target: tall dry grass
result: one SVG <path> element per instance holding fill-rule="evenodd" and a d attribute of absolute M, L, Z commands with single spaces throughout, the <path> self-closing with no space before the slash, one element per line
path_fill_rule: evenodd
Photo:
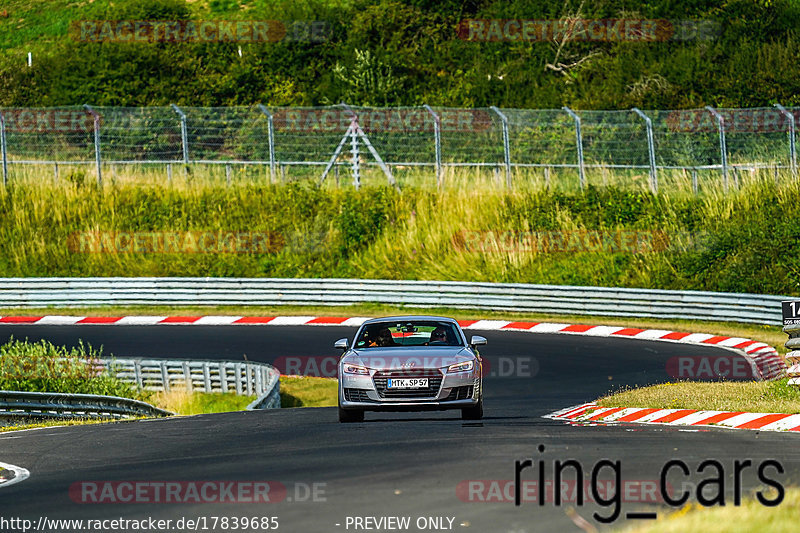
<path fill-rule="evenodd" d="M 542 168 L 514 172 L 511 189 L 506 189 L 504 173 L 491 170 L 447 169 L 438 188 L 432 169 L 396 169 L 394 173 L 403 188 L 400 193 L 387 186 L 384 175 L 374 168 L 365 170 L 362 189 L 355 192 L 343 170 L 337 187 L 331 175 L 322 187 L 317 186 L 320 170 L 291 169 L 285 182 L 270 184 L 265 168 L 233 169 L 230 186 L 225 179 L 224 168 L 197 167 L 187 176 L 178 165 L 167 182 L 164 168 L 121 168 L 106 171 L 104 185 L 97 188 L 91 169 L 61 169 L 57 183 L 47 168 L 25 167 L 31 175 L 14 175 L 8 187 L 0 189 L 0 276 L 207 276 L 344 277 L 463 280 L 717 290 L 795 294 L 800 292 L 800 233 L 789 215 L 800 200 L 800 187 L 789 173 L 780 174 L 777 186 L 772 172 L 740 173 L 739 187 L 725 192 L 717 177 L 714 187 L 704 183 L 698 196 L 676 170 L 674 188 L 666 185 L 671 176 L 661 173 L 662 189 L 658 196 L 648 192 L 646 176 L 632 171 L 606 173 L 606 186 L 577 190 L 577 177 L 566 170 L 550 173 L 550 187 L 545 186 Z M 76 232 L 116 232 L 190 231 L 275 233 L 285 239 L 280 248 L 266 254 L 194 253 L 76 253 L 67 243 Z M 677 243 L 688 234 L 705 236 L 700 246 L 652 251 L 593 249 L 542 253 L 489 240 L 479 251 L 459 247 L 458 234 L 465 231 L 524 234 L 530 232 L 643 231 L 663 233 Z M 596 170 L 588 172 L 589 184 L 599 181 Z"/>

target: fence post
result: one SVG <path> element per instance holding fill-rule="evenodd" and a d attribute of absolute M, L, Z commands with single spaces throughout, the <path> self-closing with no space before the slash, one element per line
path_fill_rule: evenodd
<path fill-rule="evenodd" d="M 796 178 L 797 172 L 796 154 L 795 135 L 795 119 L 793 114 L 788 111 L 780 104 L 773 104 L 789 121 L 790 128 L 789 133 L 790 161 L 792 176 Z"/>
<path fill-rule="evenodd" d="M 490 109 L 496 113 L 500 118 L 502 122 L 502 134 L 503 140 L 504 160 L 506 180 L 506 184 L 507 188 L 511 189 L 511 172 L 510 149 L 509 137 L 508 120 L 505 114 L 503 114 L 496 106 L 490 106 Z"/>
<path fill-rule="evenodd" d="M 351 133 L 351 145 L 352 163 L 351 163 L 355 188 L 357 191 L 360 187 L 360 171 L 358 143 L 358 136 L 355 128 L 352 128 Z"/>
<path fill-rule="evenodd" d="M 728 168 L 725 129 L 724 119 L 718 111 L 710 106 L 705 106 L 705 109 L 712 113 L 712 114 L 717 120 L 717 125 L 719 133 L 720 153 L 724 187 L 725 192 L 727 192 L 729 188 Z"/>
<path fill-rule="evenodd" d="M 424 108 L 432 115 L 434 122 L 434 134 L 435 156 L 437 183 L 437 187 L 441 188 L 442 184 L 441 146 L 441 127 L 440 118 L 428 104 L 424 104 Z"/>
<path fill-rule="evenodd" d="M 173 110 L 179 115 L 181 122 L 181 131 L 182 147 L 183 157 L 185 168 L 185 172 L 188 173 L 189 169 L 189 156 L 188 141 L 187 120 L 186 116 L 179 107 L 174 104 L 170 104 Z"/>
<path fill-rule="evenodd" d="M 83 108 L 93 116 L 94 133 L 95 156 L 97 179 L 98 186 L 102 185 L 101 155 L 100 132 L 100 115 L 94 111 L 92 107 L 87 104 L 84 104 Z"/>
<path fill-rule="evenodd" d="M 655 154 L 653 130 L 651 119 L 638 108 L 635 107 L 631 110 L 645 120 L 646 125 L 650 172 L 650 180 L 651 190 L 655 195 L 658 191 L 657 173 L 655 159 Z"/>
<path fill-rule="evenodd" d="M 268 133 L 269 160 L 270 162 L 270 182 L 274 184 L 275 178 L 275 162 L 274 139 L 274 131 L 273 116 L 264 105 L 258 104 L 259 110 L 267 117 Z"/>
<path fill-rule="evenodd" d="M 351 144 L 351 152 L 352 156 L 351 161 L 351 168 L 353 173 L 354 187 L 357 191 L 360 187 L 360 166 L 358 144 L 358 136 L 357 132 L 358 124 L 358 116 L 347 103 L 341 102 L 339 105 L 343 107 L 351 114 L 352 120 L 350 128 Z"/>
<path fill-rule="evenodd" d="M 2 111 L 0 111 L 0 150 L 2 157 L 2 163 L 3 185 L 5 186 L 7 183 L 7 177 L 8 173 L 7 166 L 7 150 L 6 139 L 5 120 Z"/>
<path fill-rule="evenodd" d="M 585 189 L 585 170 L 581 128 L 581 119 L 575 112 L 565 105 L 562 109 L 568 113 L 573 119 L 575 124 L 576 142 L 579 168 L 580 188 Z"/>

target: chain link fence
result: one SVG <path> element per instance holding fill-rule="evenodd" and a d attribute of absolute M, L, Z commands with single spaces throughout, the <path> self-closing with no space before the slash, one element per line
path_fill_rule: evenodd
<path fill-rule="evenodd" d="M 203 108 L 170 106 L 138 108 L 75 106 L 51 108 L 0 108 L 0 148 L 4 184 L 27 168 L 51 166 L 54 179 L 59 179 L 59 167 L 81 165 L 92 170 L 100 183 L 105 172 L 125 165 L 154 166 L 170 181 L 175 167 L 187 174 L 202 166 L 225 170 L 225 179 L 230 183 L 233 167 L 257 168 L 255 178 L 275 182 L 287 179 L 288 169 L 303 169 L 298 175 L 323 182 L 332 170 L 338 183 L 341 168 L 360 186 L 362 173 L 372 169 L 395 183 L 394 173 L 417 170 L 421 180 L 399 179 L 399 184 L 443 184 L 447 174 L 462 166 L 492 171 L 498 185 L 514 186 L 534 179 L 553 186 L 569 182 L 581 187 L 609 179 L 613 171 L 616 181 L 657 191 L 660 185 L 672 186 L 682 179 L 696 191 L 711 184 L 727 189 L 738 186 L 740 176 L 749 173 L 796 175 L 795 133 L 800 108 L 767 107 L 746 109 L 633 110 L 601 111 L 499 109 L 495 107 L 466 109 L 424 106 L 390 108 L 338 106 L 292 108 L 257 105 L 249 107 Z"/>

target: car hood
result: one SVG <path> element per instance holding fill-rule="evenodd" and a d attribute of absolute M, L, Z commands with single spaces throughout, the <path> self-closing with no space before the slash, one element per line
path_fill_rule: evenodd
<path fill-rule="evenodd" d="M 352 350 L 343 358 L 343 362 L 360 365 L 370 368 L 380 370 L 435 368 L 442 368 L 459 362 L 472 360 L 476 358 L 471 351 L 461 345 L 456 347 L 410 347 L 372 348 L 364 350 Z"/>

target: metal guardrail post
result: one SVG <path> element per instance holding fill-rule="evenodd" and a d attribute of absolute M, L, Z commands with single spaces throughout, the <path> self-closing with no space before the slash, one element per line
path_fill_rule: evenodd
<path fill-rule="evenodd" d="M 507 188 L 511 188 L 511 172 L 510 149 L 508 122 L 507 117 L 495 106 L 490 106 L 490 109 L 496 113 L 500 118 L 502 122 L 502 135 L 503 139 L 504 161 Z"/>
<path fill-rule="evenodd" d="M 209 367 L 209 363 L 203 362 L 202 368 L 203 370 L 203 376 L 205 392 L 210 393 L 212 392 L 211 377 L 210 369 Z"/>
<path fill-rule="evenodd" d="M 650 173 L 650 182 L 651 190 L 655 195 L 658 191 L 658 186 L 654 143 L 653 128 L 651 119 L 638 108 L 635 107 L 631 109 L 644 120 L 646 124 Z"/>
<path fill-rule="evenodd" d="M 7 149 L 6 138 L 5 119 L 3 114 L 0 110 L 0 150 L 2 158 L 2 163 L 3 185 L 5 186 L 7 183 L 8 172 L 7 165 Z"/>
<path fill-rule="evenodd" d="M 187 118 L 186 116 L 178 106 L 174 104 L 170 104 L 173 110 L 179 115 L 181 122 L 181 129 L 182 149 L 183 159 L 185 167 L 185 172 L 188 173 L 189 169 L 189 152 L 188 141 Z"/>
<path fill-rule="evenodd" d="M 579 168 L 580 188 L 584 189 L 586 185 L 585 174 L 585 169 L 583 148 L 581 126 L 581 119 L 575 112 L 565 105 L 562 109 L 568 113 L 573 118 L 575 125 L 576 141 L 578 161 Z"/>
<path fill-rule="evenodd" d="M 102 185 L 102 172 L 101 167 L 102 163 L 101 158 L 100 129 L 100 115 L 94 111 L 92 107 L 85 103 L 82 107 L 93 116 L 93 120 L 95 156 L 97 179 L 98 186 Z"/>
<path fill-rule="evenodd" d="M 275 161 L 274 138 L 274 129 L 273 116 L 264 105 L 258 104 L 259 110 L 267 117 L 268 133 L 269 160 L 270 170 L 270 179 L 271 183 L 275 183 Z"/>
<path fill-rule="evenodd" d="M 237 395 L 243 395 L 242 388 L 242 383 L 241 379 L 242 369 L 242 363 L 235 363 L 234 368 L 235 389 Z"/>
<path fill-rule="evenodd" d="M 137 387 L 142 388 L 144 387 L 143 379 L 142 375 L 141 364 L 139 361 L 134 361 L 134 372 L 135 380 Z"/>
<path fill-rule="evenodd" d="M 220 379 L 220 387 L 222 393 L 227 393 L 228 391 L 227 370 L 226 366 L 224 362 L 220 362 L 218 368 Z"/>
<path fill-rule="evenodd" d="M 424 104 L 424 108 L 432 115 L 434 122 L 434 136 L 435 158 L 437 181 L 437 187 L 441 188 L 442 184 L 442 174 L 441 151 L 441 123 L 440 118 L 428 104 Z"/>
<path fill-rule="evenodd" d="M 720 150 L 720 154 L 724 186 L 724 190 L 727 192 L 729 188 L 727 153 L 724 118 L 722 116 L 717 110 L 710 106 L 705 106 L 705 109 L 712 113 L 712 114 L 717 120 L 717 125 L 719 133 Z"/>
<path fill-rule="evenodd" d="M 170 391 L 170 382 L 169 375 L 166 363 L 167 362 L 162 360 L 160 364 L 160 368 L 162 381 L 162 385 L 164 392 L 169 393 Z"/>
<path fill-rule="evenodd" d="M 780 104 L 773 104 L 789 121 L 789 137 L 790 159 L 791 170 L 793 177 L 797 176 L 796 148 L 795 121 L 794 115 L 787 110 Z"/>

